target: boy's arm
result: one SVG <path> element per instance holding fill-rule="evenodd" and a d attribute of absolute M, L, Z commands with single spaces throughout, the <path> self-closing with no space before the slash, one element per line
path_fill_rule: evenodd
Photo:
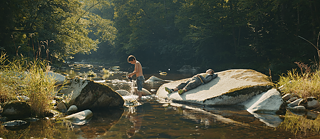
<path fill-rule="evenodd" d="M 206 83 L 207 83 L 211 81 L 212 80 L 217 77 L 217 74 L 212 74 L 214 75 L 208 75 L 202 80 Z"/>
<path fill-rule="evenodd" d="M 138 65 L 137 64 L 139 63 L 135 63 L 135 68 L 133 72 L 128 75 L 130 77 L 131 77 L 136 74 L 137 74 L 138 69 Z"/>

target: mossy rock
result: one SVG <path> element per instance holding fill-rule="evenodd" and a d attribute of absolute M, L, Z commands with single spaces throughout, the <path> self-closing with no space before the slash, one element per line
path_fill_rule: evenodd
<path fill-rule="evenodd" d="M 269 77 L 261 73 L 254 70 L 248 69 L 231 69 L 233 70 L 228 70 L 215 73 L 219 76 L 208 83 L 200 86 L 194 89 L 188 91 L 181 95 L 176 92 L 169 94 L 165 91 L 164 87 L 175 88 L 179 84 L 186 81 L 191 78 L 179 80 L 164 84 L 158 89 L 157 94 L 158 97 L 171 99 L 176 102 L 184 102 L 200 104 L 207 105 L 232 105 L 240 103 L 245 101 L 249 99 L 254 96 L 267 91 L 273 87 L 273 82 L 269 81 Z"/>
<path fill-rule="evenodd" d="M 80 92 L 78 96 L 76 96 L 75 100 L 68 104 L 71 105 L 75 105 L 77 106 L 79 110 L 90 109 L 102 109 L 114 107 L 123 107 L 124 101 L 121 95 L 120 95 L 107 85 L 101 83 L 97 83 L 93 81 L 89 80 L 87 84 Z"/>
<path fill-rule="evenodd" d="M 8 117 L 10 119 L 15 119 L 26 118 L 31 116 L 31 108 L 29 104 L 25 102 L 16 101 L 12 101 L 7 103 L 6 103 L 3 108 L 3 111 L 2 116 L 4 117 Z"/>

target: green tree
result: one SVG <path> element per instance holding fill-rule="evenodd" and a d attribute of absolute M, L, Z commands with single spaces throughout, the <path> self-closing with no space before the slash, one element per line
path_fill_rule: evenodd
<path fill-rule="evenodd" d="M 84 1 L 72 0 L 64 1 L 66 0 L 36 0 L 32 1 L 24 0 L 5 0 L 1 6 L 1 10 L 10 14 L 4 17 L 8 22 L 1 23 L 2 27 L 0 27 L 3 32 L 0 37 L 1 47 L 10 54 L 13 55 L 20 53 L 31 57 L 34 56 L 39 56 L 46 54 L 59 59 L 66 59 L 77 53 L 85 53 L 89 54 L 91 50 L 97 50 L 97 44 L 103 41 L 108 41 L 112 43 L 115 37 L 116 30 L 113 26 L 112 21 L 102 18 L 89 12 L 86 4 L 91 3 L 100 3 L 91 5 L 89 6 L 96 6 L 104 4 L 107 4 L 107 1 L 88 0 Z M 95 40 L 87 36 L 93 31 L 94 27 L 94 34 L 97 36 Z"/>

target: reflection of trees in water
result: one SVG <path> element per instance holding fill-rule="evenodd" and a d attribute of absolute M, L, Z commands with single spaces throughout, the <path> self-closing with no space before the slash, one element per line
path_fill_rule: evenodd
<path fill-rule="evenodd" d="M 133 125 L 126 131 L 127 135 L 128 139 L 129 138 L 133 137 L 135 133 L 139 132 L 140 129 L 142 124 L 144 113 L 143 106 L 141 105 L 136 107 L 130 106 L 128 109 L 128 113 L 127 111 L 126 117 Z"/>

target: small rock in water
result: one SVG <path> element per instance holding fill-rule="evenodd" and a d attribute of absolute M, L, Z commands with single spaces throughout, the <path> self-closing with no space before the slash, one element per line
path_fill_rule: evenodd
<path fill-rule="evenodd" d="M 300 98 L 294 101 L 287 105 L 290 107 L 293 107 L 298 106 L 301 101 L 304 101 L 302 100 L 304 99 Z"/>
<path fill-rule="evenodd" d="M 310 119 L 314 120 L 318 117 L 318 113 L 310 111 L 307 111 L 306 116 L 309 120 Z"/>
<path fill-rule="evenodd" d="M 28 122 L 21 120 L 12 120 L 14 121 L 9 121 L 2 124 L 2 125 L 7 126 L 18 126 L 26 124 Z"/>
<path fill-rule="evenodd" d="M 294 112 L 303 112 L 307 109 L 303 106 L 296 106 L 294 107 L 288 107 L 288 109 Z"/>
<path fill-rule="evenodd" d="M 312 109 L 316 108 L 320 106 L 319 102 L 316 98 L 312 97 L 308 97 L 310 98 L 307 98 L 307 107 L 308 109 Z"/>
<path fill-rule="evenodd" d="M 65 117 L 65 119 L 70 120 L 73 124 L 78 125 L 83 125 L 87 123 L 90 117 L 91 118 L 93 115 L 92 111 L 88 110 L 84 110 L 84 111 L 79 112 Z"/>
<path fill-rule="evenodd" d="M 287 99 L 287 103 L 290 103 L 296 100 L 297 99 L 299 99 L 297 97 L 294 97 L 290 98 L 288 101 Z"/>
<path fill-rule="evenodd" d="M 282 98 L 284 101 L 288 101 L 292 96 L 292 95 L 288 93 L 289 94 L 285 94 Z"/>
<path fill-rule="evenodd" d="M 74 113 L 78 111 L 78 109 L 76 105 L 71 105 L 67 111 L 68 116 L 69 115 Z"/>
<path fill-rule="evenodd" d="M 59 111 L 64 113 L 65 112 L 67 111 L 67 108 L 64 102 L 62 101 L 59 103 L 58 103 L 57 107 Z"/>
<path fill-rule="evenodd" d="M 29 125 L 29 123 L 25 121 L 21 120 L 11 120 L 13 121 L 9 121 L 2 124 L 6 129 L 15 131 L 16 130 L 24 129 L 28 127 Z"/>

